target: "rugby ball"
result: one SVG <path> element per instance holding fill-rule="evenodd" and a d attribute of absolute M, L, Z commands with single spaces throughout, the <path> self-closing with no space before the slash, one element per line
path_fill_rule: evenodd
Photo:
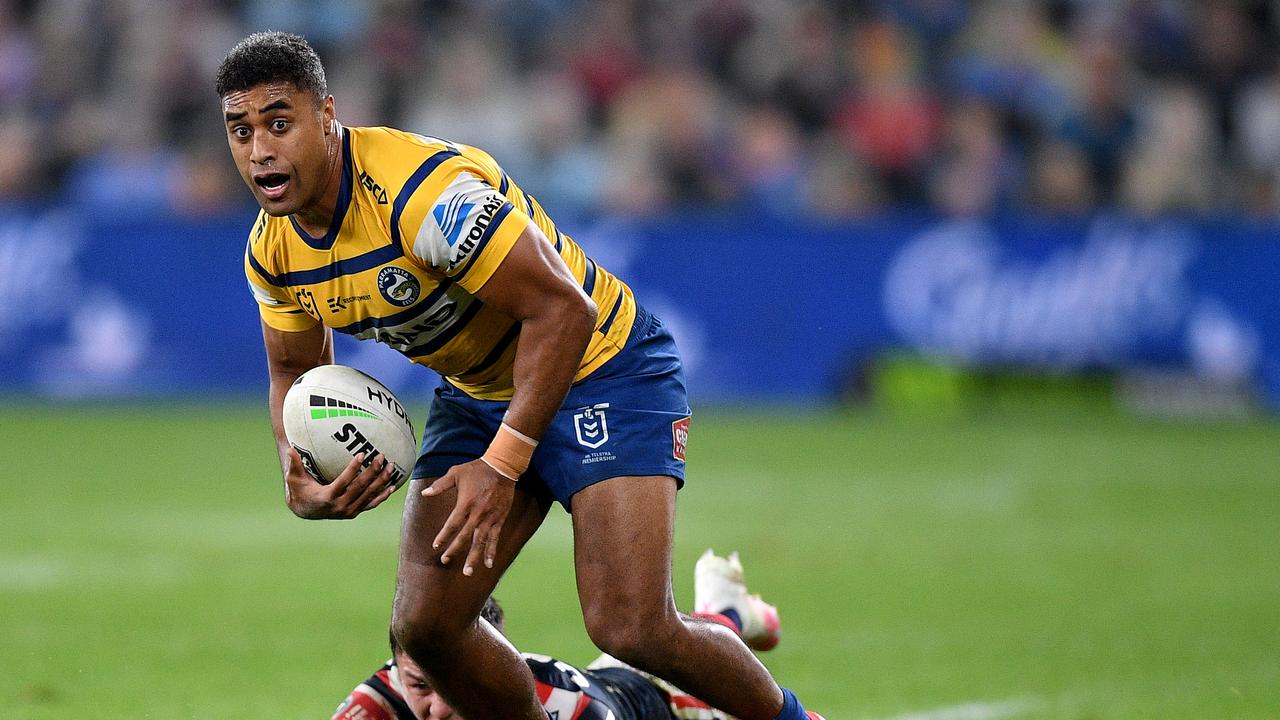
<path fill-rule="evenodd" d="M 302 374 L 289 389 L 283 402 L 283 424 L 287 439 L 298 452 L 308 472 L 321 484 L 331 483 L 359 453 L 364 453 L 366 468 L 380 452 L 393 464 L 392 482 L 398 486 L 411 475 L 417 456 L 414 430 L 408 413 L 390 390 L 369 375 L 348 366 L 323 364 Z"/>

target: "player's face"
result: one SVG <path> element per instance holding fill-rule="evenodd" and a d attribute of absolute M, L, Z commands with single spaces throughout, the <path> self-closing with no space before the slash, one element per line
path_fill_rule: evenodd
<path fill-rule="evenodd" d="M 425 674 L 417 664 L 403 652 L 396 652 L 395 659 L 400 679 L 404 687 L 404 699 L 419 720 L 444 720 L 458 717 L 443 699 L 434 692 Z"/>
<path fill-rule="evenodd" d="M 314 95 L 298 89 L 290 83 L 273 83 L 255 86 L 247 90 L 229 93 L 222 100 L 228 142 L 239 172 L 260 205 L 271 216 L 283 216 L 317 206 L 323 199 L 338 151 L 337 134 L 332 95 L 319 104 Z"/>

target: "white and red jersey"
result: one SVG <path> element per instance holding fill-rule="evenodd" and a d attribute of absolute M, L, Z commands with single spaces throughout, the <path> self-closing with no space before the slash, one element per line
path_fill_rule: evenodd
<path fill-rule="evenodd" d="M 417 720 L 398 689 L 399 681 L 395 676 L 396 671 L 393 661 L 388 660 L 385 665 L 366 680 L 355 687 L 334 712 L 331 720 Z"/>
<path fill-rule="evenodd" d="M 557 720 L 732 720 L 727 716 L 673 688 L 610 658 L 593 664 L 591 669 L 583 670 L 546 656 L 522 654 L 534 677 L 538 699 L 551 716 Z M 417 720 L 403 698 L 397 671 L 392 661 L 388 661 L 384 666 L 355 688 L 337 709 L 331 720 Z"/>

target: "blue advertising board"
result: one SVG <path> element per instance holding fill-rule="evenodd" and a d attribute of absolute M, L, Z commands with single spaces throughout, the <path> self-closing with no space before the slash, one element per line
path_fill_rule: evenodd
<path fill-rule="evenodd" d="M 1069 220 L 1017 216 L 988 221 L 938 219 L 900 213 L 838 224 L 702 212 L 652 219 L 603 218 L 568 230 L 600 264 L 627 280 L 644 304 L 671 325 L 687 361 L 693 400 L 785 400 L 806 403 L 830 394 L 846 368 L 893 348 L 912 350 L 970 365 L 1070 371 L 1137 367 L 1176 368 L 1214 379 L 1253 383 L 1280 408 L 1280 223 L 1233 218 L 1140 220 L 1107 216 Z M 266 377 L 256 312 L 242 273 L 243 248 L 252 213 L 205 219 L 103 216 L 56 208 L 0 209 L 0 391 L 71 397 L 251 393 L 264 389 Z M 338 358 L 380 377 L 399 392 L 425 391 L 436 379 L 385 348 L 338 338 Z"/>

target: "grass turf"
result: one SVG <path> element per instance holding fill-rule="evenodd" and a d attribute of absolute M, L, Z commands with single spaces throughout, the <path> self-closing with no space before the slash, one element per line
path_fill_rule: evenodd
<path fill-rule="evenodd" d="M 781 607 L 785 640 L 763 659 L 781 680 L 829 718 L 884 718 L 951 708 L 936 718 L 1275 718 L 1280 709 L 1280 427 L 1271 424 L 1168 424 L 1079 411 L 906 416 L 721 409 L 695 416 L 689 448 L 690 483 L 681 495 L 675 556 L 677 599 L 691 604 L 693 561 L 705 547 L 742 550 L 751 586 Z M 392 593 L 400 498 L 353 522 L 303 522 L 285 509 L 263 410 L 257 404 L 40 407 L 11 402 L 0 414 L 6 468 L 0 474 L 0 714 L 7 718 L 320 718 L 386 657 L 385 632 Z M 595 655 L 582 629 L 573 582 L 568 518 L 557 508 L 500 586 L 512 638 L 522 648 L 585 664 Z"/>

